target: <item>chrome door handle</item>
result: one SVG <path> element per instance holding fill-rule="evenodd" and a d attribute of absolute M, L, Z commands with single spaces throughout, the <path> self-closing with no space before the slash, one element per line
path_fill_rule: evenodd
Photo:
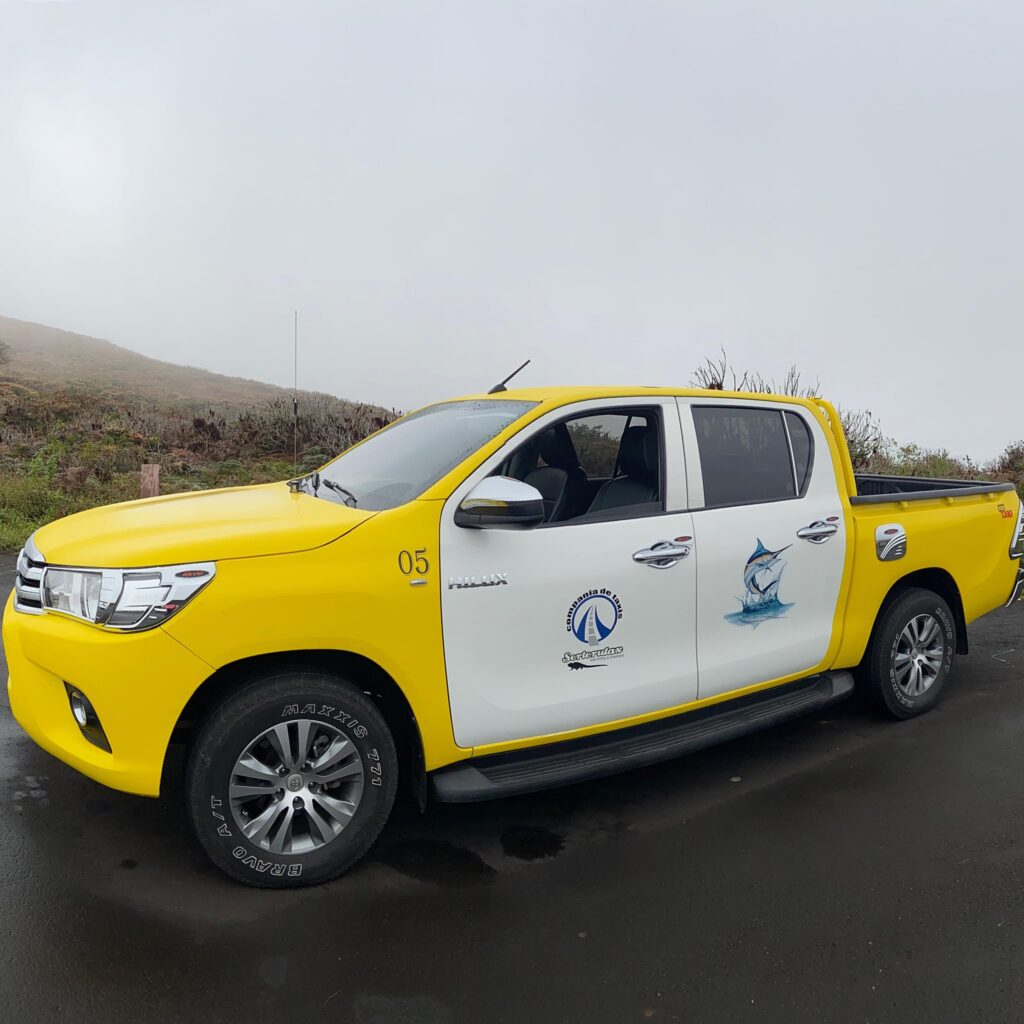
<path fill-rule="evenodd" d="M 814 522 L 808 526 L 798 530 L 796 534 L 798 538 L 807 540 L 815 544 L 821 544 L 827 541 L 838 532 L 838 524 L 821 521 Z"/>
<path fill-rule="evenodd" d="M 661 540 L 646 548 L 634 552 L 633 557 L 634 562 L 658 569 L 667 569 L 689 555 L 691 549 L 688 543 L 680 541 Z"/>

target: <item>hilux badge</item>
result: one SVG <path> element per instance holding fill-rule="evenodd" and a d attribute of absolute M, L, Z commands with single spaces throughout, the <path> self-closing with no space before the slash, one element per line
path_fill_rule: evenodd
<path fill-rule="evenodd" d="M 465 576 L 449 577 L 448 584 L 448 589 L 458 589 L 499 586 L 508 584 L 507 573 L 495 573 L 476 576 Z"/>

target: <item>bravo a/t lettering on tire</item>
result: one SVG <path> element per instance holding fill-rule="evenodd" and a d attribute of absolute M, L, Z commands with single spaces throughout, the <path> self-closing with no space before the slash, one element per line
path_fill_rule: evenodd
<path fill-rule="evenodd" d="M 392 736 L 377 706 L 353 684 L 322 673 L 283 673 L 253 681 L 223 702 L 204 724 L 188 760 L 187 787 L 192 823 L 204 850 L 221 869 L 238 880 L 255 886 L 280 887 L 317 884 L 338 876 L 364 856 L 383 828 L 393 803 L 397 781 L 397 760 Z"/>

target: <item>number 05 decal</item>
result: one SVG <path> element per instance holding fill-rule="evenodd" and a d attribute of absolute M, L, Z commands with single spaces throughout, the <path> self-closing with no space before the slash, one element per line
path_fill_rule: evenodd
<path fill-rule="evenodd" d="M 426 554 L 427 548 L 419 548 L 412 552 L 405 550 L 400 551 L 398 555 L 398 565 L 402 574 L 407 576 L 415 574 L 421 576 L 427 574 L 430 567 Z"/>

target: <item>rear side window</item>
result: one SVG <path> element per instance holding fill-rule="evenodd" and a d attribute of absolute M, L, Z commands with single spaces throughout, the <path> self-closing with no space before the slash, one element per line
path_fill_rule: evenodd
<path fill-rule="evenodd" d="M 796 498 L 793 461 L 782 410 L 705 406 L 693 406 L 692 411 L 696 432 L 704 487 L 705 507 L 709 508 Z"/>
<path fill-rule="evenodd" d="M 805 494 L 810 478 L 813 459 L 813 443 L 810 431 L 803 417 L 793 412 L 786 411 L 785 415 L 792 448 L 798 492 L 801 496 Z"/>

